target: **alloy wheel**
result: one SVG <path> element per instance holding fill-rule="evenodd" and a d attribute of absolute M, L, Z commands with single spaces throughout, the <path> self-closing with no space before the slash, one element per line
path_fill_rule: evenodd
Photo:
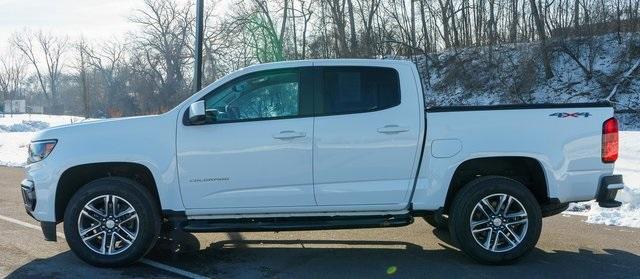
<path fill-rule="evenodd" d="M 516 198 L 507 194 L 500 193 L 490 195 L 482 199 L 477 203 L 472 211 L 470 218 L 470 229 L 474 239 L 478 244 L 486 250 L 493 252 L 506 252 L 512 250 L 520 244 L 526 235 L 529 221 L 527 212 L 521 202 Z"/>
<path fill-rule="evenodd" d="M 137 238 L 139 230 L 139 218 L 135 209 L 128 201 L 121 197 L 116 195 L 101 195 L 91 200 L 85 204 L 80 213 L 78 219 L 78 232 L 83 242 L 88 248 L 97 253 L 103 255 L 115 255 L 123 252 L 129 248 Z"/>

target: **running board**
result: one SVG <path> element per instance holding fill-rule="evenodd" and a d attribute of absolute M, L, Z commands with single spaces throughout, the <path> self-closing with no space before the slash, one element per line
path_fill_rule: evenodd
<path fill-rule="evenodd" d="M 204 220 L 200 219 L 194 220 L 187 220 L 182 223 L 182 230 L 189 232 L 239 232 L 262 231 L 292 231 L 315 230 L 340 229 L 372 228 L 389 227 L 397 227 L 409 225 L 413 223 L 413 217 L 409 214 L 404 214 L 400 215 L 364 216 L 324 216 L 302 217 L 282 217 L 260 218 L 217 219 Z"/>

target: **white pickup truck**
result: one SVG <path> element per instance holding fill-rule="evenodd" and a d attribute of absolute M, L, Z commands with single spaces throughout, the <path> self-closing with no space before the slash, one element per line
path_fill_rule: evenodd
<path fill-rule="evenodd" d="M 614 195 L 624 186 L 621 175 L 612 175 L 618 152 L 618 124 L 608 104 L 524 105 L 425 108 L 418 70 L 411 62 L 384 60 L 309 60 L 256 65 L 234 72 L 201 90 L 170 111 L 160 115 L 93 121 L 40 131 L 29 145 L 29 163 L 21 187 L 27 212 L 40 222 L 46 240 L 56 240 L 56 224 L 64 221 L 64 233 L 71 250 L 84 261 L 97 266 L 120 266 L 135 262 L 151 249 L 166 223 L 173 230 L 192 232 L 265 231 L 391 227 L 410 225 L 419 216 L 440 229 L 449 229 L 453 242 L 469 256 L 484 264 L 508 264 L 529 252 L 539 240 L 543 218 L 563 211 L 570 202 L 596 199 L 603 207 L 619 207 Z"/>

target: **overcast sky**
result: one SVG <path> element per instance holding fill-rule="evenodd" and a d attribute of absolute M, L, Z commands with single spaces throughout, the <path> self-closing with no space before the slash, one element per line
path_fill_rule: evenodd
<path fill-rule="evenodd" d="M 34 30 L 43 30 L 58 34 L 66 34 L 73 38 L 77 38 L 81 34 L 90 40 L 101 40 L 116 37 L 121 37 L 128 31 L 137 27 L 127 20 L 133 11 L 141 6 L 143 0 L 0 0 L 0 49 L 4 49 L 8 44 L 7 39 L 15 32 L 19 32 L 27 28 Z"/>
<path fill-rule="evenodd" d="M 14 32 L 20 32 L 27 28 L 33 31 L 41 30 L 62 35 L 67 35 L 72 39 L 77 39 L 82 35 L 88 40 L 105 40 L 113 38 L 122 38 L 129 31 L 134 30 L 140 26 L 129 21 L 129 17 L 135 14 L 135 10 L 143 7 L 143 0 L 0 0 L 0 53 L 7 48 L 9 39 Z M 216 13 L 222 14 L 228 9 L 232 2 L 231 0 L 217 0 L 215 5 Z M 205 0 L 205 5 L 210 5 L 212 1 Z"/>

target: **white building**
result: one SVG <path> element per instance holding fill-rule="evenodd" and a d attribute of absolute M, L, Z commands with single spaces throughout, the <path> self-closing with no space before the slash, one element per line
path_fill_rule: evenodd
<path fill-rule="evenodd" d="M 4 103 L 4 113 L 26 113 L 26 101 L 24 100 L 5 100 Z"/>
<path fill-rule="evenodd" d="M 42 114 L 44 113 L 44 109 L 43 106 L 27 106 L 26 111 L 27 109 L 27 113 L 38 114 Z"/>

